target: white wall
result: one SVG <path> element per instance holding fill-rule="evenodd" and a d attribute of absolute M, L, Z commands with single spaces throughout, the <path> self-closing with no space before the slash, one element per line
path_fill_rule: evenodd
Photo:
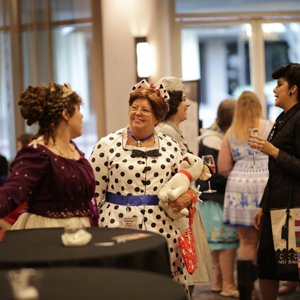
<path fill-rule="evenodd" d="M 210 40 L 212 41 L 207 41 L 204 50 L 204 58 L 208 63 L 205 74 L 201 74 L 206 77 L 207 91 L 207 104 L 202 104 L 200 108 L 200 112 L 199 116 L 203 123 L 204 128 L 208 127 L 214 122 L 216 114 L 217 109 L 220 101 L 228 97 L 228 93 L 223 92 L 227 90 L 226 73 L 226 51 L 223 40 Z"/>
<path fill-rule="evenodd" d="M 151 81 L 155 82 L 158 78 L 171 74 L 171 67 L 169 25 L 169 0 L 102 0 L 103 39 L 104 71 L 104 76 L 106 115 L 106 123 L 107 133 L 114 131 L 127 125 L 128 121 L 128 116 L 127 114 L 129 93 L 136 80 L 135 61 L 134 37 L 139 36 L 147 36 L 153 50 L 154 66 L 154 72 Z"/>
<path fill-rule="evenodd" d="M 182 76 L 183 80 L 199 80 L 200 78 L 200 65 L 199 44 L 199 40 L 198 36 L 193 32 L 195 31 L 187 30 L 182 30 L 181 37 L 181 43 L 182 53 L 181 57 L 182 63 Z"/>

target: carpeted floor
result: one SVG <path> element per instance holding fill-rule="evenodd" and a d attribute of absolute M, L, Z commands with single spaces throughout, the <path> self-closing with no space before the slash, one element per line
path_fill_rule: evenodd
<path fill-rule="evenodd" d="M 192 300 L 226 300 L 224 299 L 232 300 L 237 298 L 225 297 L 222 296 L 217 293 L 211 292 L 210 287 L 210 285 L 202 285 L 204 286 L 199 286 L 195 288 L 192 296 Z M 277 300 L 299 300 L 300 298 L 300 289 L 298 288 L 295 292 L 280 296 Z M 258 290 L 257 286 L 256 289 Z"/>

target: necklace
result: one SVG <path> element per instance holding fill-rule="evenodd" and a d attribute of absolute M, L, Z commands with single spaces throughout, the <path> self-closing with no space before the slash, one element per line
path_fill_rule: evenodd
<path fill-rule="evenodd" d="M 130 129 L 131 128 L 128 128 L 128 132 L 131 137 L 136 141 L 136 145 L 137 147 L 141 147 L 141 143 L 149 139 L 153 136 L 153 133 L 152 133 L 149 135 L 143 138 L 139 139 L 134 135 Z"/>
<path fill-rule="evenodd" d="M 76 159 L 77 157 L 77 153 L 75 147 L 73 145 L 69 144 L 69 146 L 67 150 L 67 151 L 61 149 L 55 144 L 53 145 L 54 147 L 60 155 L 66 158 L 71 159 Z"/>

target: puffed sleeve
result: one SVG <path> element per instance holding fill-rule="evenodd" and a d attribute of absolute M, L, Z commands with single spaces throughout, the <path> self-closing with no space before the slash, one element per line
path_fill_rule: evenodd
<path fill-rule="evenodd" d="M 97 202 L 98 204 L 104 201 L 105 195 L 107 189 L 109 176 L 108 161 L 109 160 L 108 155 L 108 145 L 106 138 L 101 138 L 94 148 L 89 158 L 89 161 L 93 169 L 95 177 L 96 183 L 96 194 Z"/>
<path fill-rule="evenodd" d="M 0 187 L 0 217 L 4 216 L 14 209 L 22 202 L 30 199 L 30 195 L 34 194 L 36 188 L 41 182 L 42 177 L 46 175 L 49 164 L 49 157 L 39 149 L 29 146 L 23 148 L 17 155 L 13 162 L 11 163 L 9 176 L 5 184 Z"/>

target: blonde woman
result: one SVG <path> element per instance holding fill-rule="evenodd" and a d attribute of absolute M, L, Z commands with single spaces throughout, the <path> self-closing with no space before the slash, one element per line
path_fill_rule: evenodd
<path fill-rule="evenodd" d="M 247 143 L 249 135 L 249 128 L 257 128 L 259 136 L 266 138 L 272 127 L 272 122 L 266 120 L 262 118 L 262 109 L 259 98 L 254 92 L 248 91 L 244 91 L 239 97 L 237 102 L 232 124 L 225 135 L 223 141 L 218 157 L 218 167 L 219 173 L 228 178 L 225 193 L 223 223 L 236 227 L 240 242 L 240 246 L 238 250 L 238 260 L 252 260 L 256 265 L 256 251 L 258 240 L 258 233 L 253 225 L 253 218 L 256 213 L 269 176 L 268 167 L 268 156 L 258 151 L 254 153 Z"/>

